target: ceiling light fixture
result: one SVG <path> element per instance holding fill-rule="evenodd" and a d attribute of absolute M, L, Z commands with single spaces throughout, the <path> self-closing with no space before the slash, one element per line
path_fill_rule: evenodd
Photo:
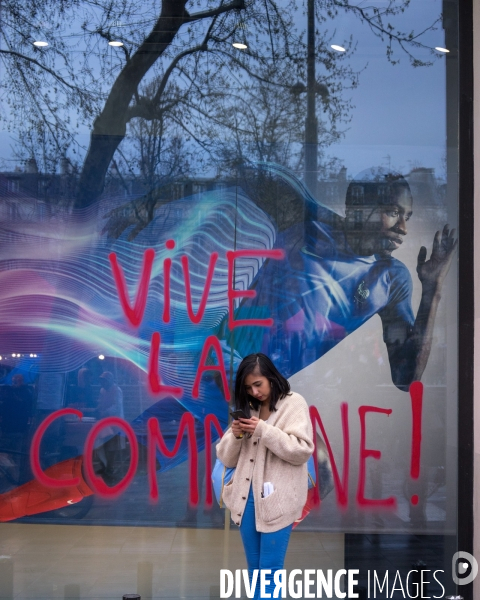
<path fill-rule="evenodd" d="M 48 42 L 44 41 L 37 40 L 39 41 L 33 41 L 33 45 L 37 47 L 47 47 L 49 45 Z"/>
<path fill-rule="evenodd" d="M 439 51 L 437 52 L 445 53 L 449 53 L 450 51 L 448 49 L 441 47 L 435 47 L 435 50 Z"/>
<path fill-rule="evenodd" d="M 108 42 L 110 46 L 116 47 L 120 47 L 124 45 L 123 42 L 119 41 L 112 41 Z"/>
<path fill-rule="evenodd" d="M 347 50 L 343 47 L 338 45 L 333 44 L 332 43 L 331 48 L 339 52 L 344 52 Z"/>
<path fill-rule="evenodd" d="M 105 358 L 106 357 L 102 354 L 101 354 L 97 357 L 101 360 L 104 360 Z"/>

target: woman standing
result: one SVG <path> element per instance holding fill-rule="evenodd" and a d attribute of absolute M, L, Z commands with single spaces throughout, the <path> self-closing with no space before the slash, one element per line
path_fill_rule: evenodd
<path fill-rule="evenodd" d="M 236 406 L 248 416 L 234 421 L 217 446 L 217 455 L 227 467 L 236 467 L 234 477 L 223 489 L 223 501 L 230 510 L 232 519 L 240 527 L 251 583 L 254 569 L 270 569 L 272 573 L 266 577 L 271 581 L 265 591 L 271 595 L 275 587 L 274 574 L 277 570 L 282 569 L 293 523 L 300 516 L 307 498 L 308 484 L 307 462 L 314 449 L 311 423 L 307 404 L 303 397 L 290 390 L 290 384 L 278 371 L 272 362 L 266 355 L 259 353 L 250 355 L 243 359 L 238 369 L 235 384 Z M 260 573 L 256 585 L 255 599 L 260 598 Z M 267 495 L 264 488 L 265 483 L 273 484 L 273 492 Z"/>

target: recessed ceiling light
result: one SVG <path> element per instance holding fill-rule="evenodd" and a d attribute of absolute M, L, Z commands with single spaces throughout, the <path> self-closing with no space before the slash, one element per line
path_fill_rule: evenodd
<path fill-rule="evenodd" d="M 332 43 L 331 48 L 339 52 L 344 52 L 347 50 L 343 47 L 338 45 L 333 44 Z"/>
<path fill-rule="evenodd" d="M 232 46 L 237 49 L 244 50 L 248 48 L 249 47 L 245 44 L 240 42 L 235 42 L 231 44 L 233 45 Z"/>
<path fill-rule="evenodd" d="M 49 45 L 48 42 L 38 40 L 40 41 L 34 41 L 33 44 L 34 46 L 39 47 L 47 47 Z"/>
<path fill-rule="evenodd" d="M 445 53 L 449 53 L 450 51 L 448 49 L 441 47 L 435 47 L 435 50 L 439 51 L 437 52 Z"/>
<path fill-rule="evenodd" d="M 119 41 L 111 41 L 110 40 L 109 45 L 115 47 L 120 47 L 124 45 L 123 42 Z"/>
<path fill-rule="evenodd" d="M 104 360 L 105 358 L 106 357 L 102 354 L 101 354 L 97 357 L 101 360 Z"/>

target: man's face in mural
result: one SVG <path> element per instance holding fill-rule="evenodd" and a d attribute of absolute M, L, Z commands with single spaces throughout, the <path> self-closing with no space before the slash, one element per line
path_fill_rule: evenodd
<path fill-rule="evenodd" d="M 391 205 L 363 206 L 347 212 L 347 216 L 350 245 L 360 255 L 366 256 L 377 254 L 387 256 L 400 247 L 407 232 L 407 223 L 411 216 L 413 203 L 411 195 L 407 189 L 400 189 L 396 195 Z"/>

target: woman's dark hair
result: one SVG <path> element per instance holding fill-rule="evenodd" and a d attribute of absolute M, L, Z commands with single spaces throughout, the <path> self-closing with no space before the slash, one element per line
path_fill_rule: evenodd
<path fill-rule="evenodd" d="M 269 380 L 271 384 L 271 391 L 269 407 L 270 411 L 274 411 L 278 400 L 284 398 L 290 391 L 290 385 L 287 379 L 281 375 L 269 357 L 262 353 L 258 353 L 249 355 L 243 359 L 238 368 L 235 381 L 235 401 L 237 409 L 243 410 L 250 417 L 250 407 L 258 410 L 261 403 L 252 396 L 247 393 L 245 387 L 245 378 L 252 373 L 256 371 Z"/>

